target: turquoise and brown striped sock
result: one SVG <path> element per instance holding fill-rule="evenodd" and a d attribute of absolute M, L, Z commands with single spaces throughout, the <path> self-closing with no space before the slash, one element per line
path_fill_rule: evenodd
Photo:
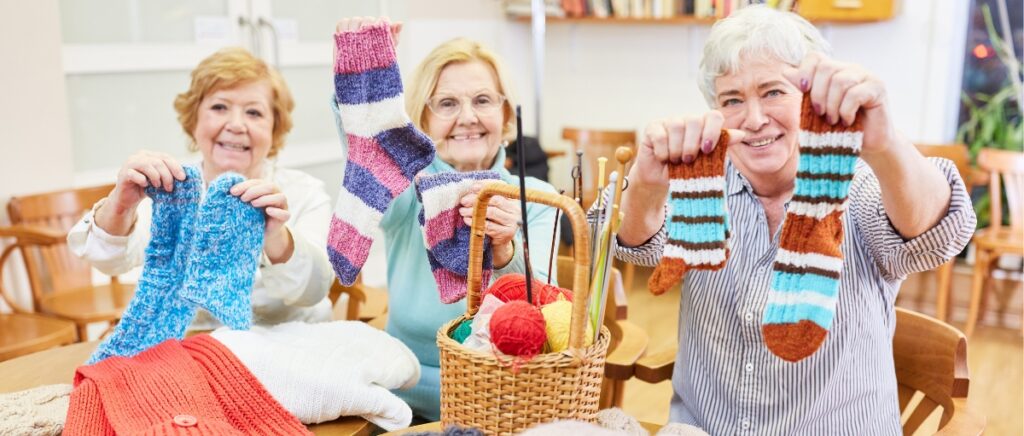
<path fill-rule="evenodd" d="M 795 362 L 812 355 L 824 341 L 833 321 L 843 263 L 841 247 L 844 232 L 842 217 L 863 139 L 863 132 L 859 117 L 849 128 L 842 124 L 832 125 L 813 111 L 809 96 L 805 94 L 802 107 L 798 170 L 793 198 L 789 204 L 774 265 L 770 292 L 762 324 L 764 341 L 772 353 L 788 361 Z"/>
<path fill-rule="evenodd" d="M 672 164 L 668 167 L 670 182 L 669 215 L 666 219 L 667 238 L 662 259 L 650 278 L 648 286 L 652 293 L 659 295 L 680 283 L 689 269 L 715 270 L 723 267 L 728 257 L 728 239 L 729 235 L 725 191 L 725 160 L 729 135 L 723 130 L 717 145 L 712 153 L 698 156 L 691 164 Z"/>

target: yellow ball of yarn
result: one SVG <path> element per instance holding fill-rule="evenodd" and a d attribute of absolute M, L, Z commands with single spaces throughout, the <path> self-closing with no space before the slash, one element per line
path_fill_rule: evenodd
<path fill-rule="evenodd" d="M 572 302 L 563 299 L 548 304 L 542 307 L 541 311 L 545 321 L 545 328 L 547 336 L 547 344 L 550 352 L 560 352 L 565 350 L 568 346 L 569 340 L 570 324 L 572 312 Z M 587 329 L 587 334 L 588 340 L 593 337 L 593 330 L 588 324 Z"/>

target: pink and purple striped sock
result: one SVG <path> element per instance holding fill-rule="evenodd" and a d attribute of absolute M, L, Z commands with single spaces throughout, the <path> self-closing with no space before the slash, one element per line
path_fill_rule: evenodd
<path fill-rule="evenodd" d="M 459 301 L 466 296 L 469 253 L 470 225 L 466 225 L 459 212 L 460 200 L 478 180 L 500 180 L 499 173 L 492 171 L 477 171 L 475 172 L 449 172 L 417 177 L 416 182 L 417 197 L 422 204 L 419 219 L 424 235 L 428 258 L 432 272 L 436 280 L 441 301 L 447 304 Z M 485 237 L 482 277 L 482 283 L 489 283 L 492 270 L 492 256 L 489 237 Z"/>
<path fill-rule="evenodd" d="M 433 142 L 413 126 L 405 111 L 402 82 L 389 29 L 386 23 L 351 32 L 342 32 L 335 35 L 337 49 L 335 63 L 335 95 L 348 143 L 348 156 L 342 183 L 328 235 L 328 254 L 337 276 L 346 286 L 353 283 L 366 260 L 375 230 L 394 199 L 407 189 L 415 175 L 432 161 L 435 151 Z"/>

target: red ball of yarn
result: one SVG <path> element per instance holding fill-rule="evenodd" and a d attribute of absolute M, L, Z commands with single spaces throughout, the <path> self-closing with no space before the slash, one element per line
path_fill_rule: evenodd
<path fill-rule="evenodd" d="M 495 347 L 503 353 L 514 356 L 533 357 L 541 352 L 546 341 L 545 320 L 540 310 L 524 301 L 518 300 L 506 304 L 498 308 L 493 314 L 489 322 L 491 340 Z"/>
<path fill-rule="evenodd" d="M 522 274 L 506 274 L 497 279 L 484 293 L 484 297 L 489 294 L 493 295 L 505 303 L 518 300 L 526 301 L 526 277 Z M 534 279 L 532 290 L 533 304 L 536 306 L 543 306 L 558 300 L 560 295 L 568 301 L 572 301 L 572 291 L 552 285 L 546 284 Z"/>

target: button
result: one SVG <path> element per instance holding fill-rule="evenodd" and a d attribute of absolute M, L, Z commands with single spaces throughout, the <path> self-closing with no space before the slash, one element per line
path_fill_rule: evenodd
<path fill-rule="evenodd" d="M 183 427 L 192 427 L 196 425 L 198 421 L 196 417 L 186 414 L 177 415 L 173 418 L 173 422 L 176 426 Z"/>
<path fill-rule="evenodd" d="M 745 365 L 745 369 L 747 373 L 753 372 L 754 368 L 754 367 L 753 363 L 748 363 Z"/>
<path fill-rule="evenodd" d="M 741 424 L 743 429 L 745 430 L 749 430 L 750 426 L 751 426 L 749 420 L 746 418 L 744 418 Z"/>
<path fill-rule="evenodd" d="M 753 321 L 754 317 L 753 313 L 752 312 L 748 312 L 744 315 L 744 320 L 745 318 L 746 322 L 750 323 Z"/>

